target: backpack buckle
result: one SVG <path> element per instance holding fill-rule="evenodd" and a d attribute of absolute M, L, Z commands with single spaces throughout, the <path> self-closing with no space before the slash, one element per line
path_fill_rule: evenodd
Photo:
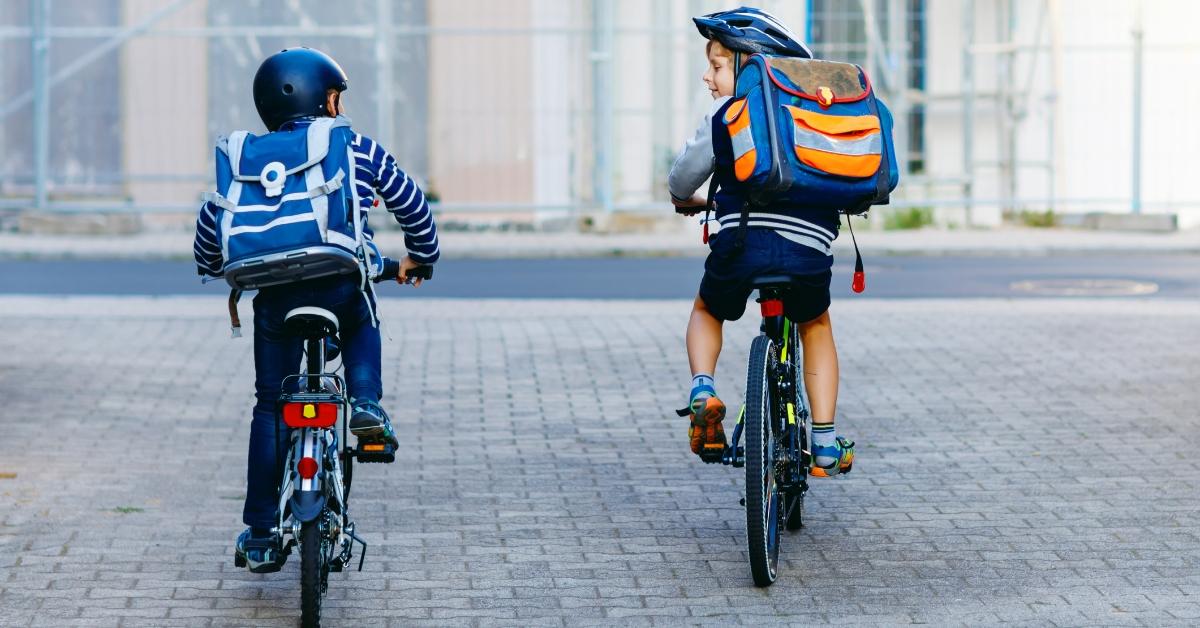
<path fill-rule="evenodd" d="M 264 188 L 267 197 L 273 197 L 280 196 L 283 190 L 283 186 L 286 179 L 286 168 L 283 163 L 276 161 L 267 164 L 263 169 L 259 177 L 260 182 Z"/>
<path fill-rule="evenodd" d="M 818 102 L 822 107 L 827 108 L 833 103 L 834 97 L 834 93 L 831 88 L 824 86 L 818 87 L 816 95 Z"/>

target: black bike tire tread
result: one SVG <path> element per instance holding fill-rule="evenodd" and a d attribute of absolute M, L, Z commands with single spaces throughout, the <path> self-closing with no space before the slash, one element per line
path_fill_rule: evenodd
<path fill-rule="evenodd" d="M 321 587 L 321 537 L 320 528 L 316 520 L 302 523 L 299 546 L 301 558 L 301 611 L 302 627 L 307 628 L 319 628 L 321 621 L 322 592 Z"/>
<path fill-rule="evenodd" d="M 747 542 L 752 575 L 755 585 L 761 587 L 771 586 L 778 573 L 773 574 L 770 566 L 769 545 L 766 538 L 769 531 L 769 525 L 764 516 L 764 495 L 761 489 L 764 461 L 763 443 L 764 433 L 763 428 L 769 418 L 762 415 L 763 407 L 768 404 L 755 398 L 764 391 L 770 344 L 770 339 L 763 334 L 754 338 L 749 355 L 744 417 L 746 486 Z"/>

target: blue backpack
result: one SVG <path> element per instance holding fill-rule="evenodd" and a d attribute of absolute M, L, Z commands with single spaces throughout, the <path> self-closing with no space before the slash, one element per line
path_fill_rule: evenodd
<path fill-rule="evenodd" d="M 259 136 L 240 130 L 218 140 L 216 154 L 217 193 L 204 196 L 217 207 L 217 231 L 224 259 L 223 276 L 234 290 L 247 290 L 334 275 L 357 274 L 365 291 L 381 263 L 379 253 L 363 234 L 364 219 L 354 183 L 353 132 L 348 118 L 317 118 L 309 125 Z"/>
<path fill-rule="evenodd" d="M 727 105 L 717 127 L 724 127 L 733 154 L 718 156 L 719 161 L 733 164 L 733 174 L 748 205 L 780 203 L 793 207 L 836 210 L 854 214 L 865 213 L 871 205 L 886 204 L 899 179 L 892 139 L 892 116 L 884 104 L 876 98 L 866 75 L 857 65 L 829 61 L 754 54 L 739 73 L 734 98 Z"/>

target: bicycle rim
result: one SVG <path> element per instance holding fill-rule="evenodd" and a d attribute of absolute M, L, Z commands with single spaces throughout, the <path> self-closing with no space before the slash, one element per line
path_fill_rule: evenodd
<path fill-rule="evenodd" d="M 764 587 L 772 584 L 776 578 L 779 543 L 780 496 L 776 486 L 774 440 L 770 394 L 769 369 L 776 350 L 767 336 L 758 336 L 753 341 L 750 353 L 746 391 L 746 410 L 744 416 L 746 487 L 747 543 L 752 575 L 756 586 Z"/>

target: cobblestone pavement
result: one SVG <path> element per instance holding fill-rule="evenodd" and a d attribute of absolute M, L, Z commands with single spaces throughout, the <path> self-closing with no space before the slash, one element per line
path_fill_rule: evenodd
<path fill-rule="evenodd" d="M 1200 303 L 1188 301 L 843 301 L 833 305 L 844 377 L 839 426 L 860 444 L 854 473 L 816 484 L 807 503 L 807 528 L 784 538 L 781 579 L 767 591 L 752 586 L 745 554 L 742 471 L 701 465 L 687 452 L 683 425 L 671 411 L 681 404 L 687 377 L 681 337 L 689 306 L 682 302 L 450 301 L 386 300 L 385 401 L 412 451 L 399 465 L 359 467 L 351 503 L 362 533 L 371 544 L 364 572 L 332 575 L 326 624 L 347 626 L 847 624 L 1195 625 L 1200 622 L 1200 464 L 1194 454 L 1200 443 Z M 292 626 L 298 618 L 298 567 L 294 556 L 282 572 L 261 577 L 233 567 L 230 546 L 239 530 L 252 373 L 250 340 L 229 340 L 221 299 L 142 299 L 6 297 L 0 308 L 0 626 Z M 755 324 L 747 319 L 731 327 L 717 385 L 734 404 L 742 394 L 745 352 Z"/>

